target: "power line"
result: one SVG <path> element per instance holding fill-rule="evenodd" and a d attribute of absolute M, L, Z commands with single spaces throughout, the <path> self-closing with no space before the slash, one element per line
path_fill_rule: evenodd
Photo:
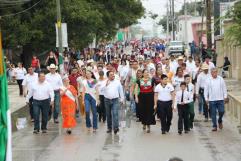
<path fill-rule="evenodd" d="M 7 17 L 14 16 L 20 14 L 21 14 L 30 10 L 39 4 L 42 0 L 40 0 L 34 4 L 30 7 L 21 11 L 14 13 L 2 15 L 0 15 L 0 17 Z"/>
<path fill-rule="evenodd" d="M 4 0 L 0 0 L 0 6 L 8 6 L 21 5 L 29 2 L 32 0 L 25 0 L 11 1 L 7 0 L 9 1 Z"/>

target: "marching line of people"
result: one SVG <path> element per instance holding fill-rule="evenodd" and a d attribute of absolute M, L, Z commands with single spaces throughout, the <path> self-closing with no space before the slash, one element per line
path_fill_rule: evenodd
<path fill-rule="evenodd" d="M 62 127 L 66 129 L 67 134 L 71 134 L 73 128 L 77 126 L 76 117 L 85 118 L 86 128 L 90 131 L 97 132 L 98 128 L 98 123 L 102 121 L 107 124 L 107 133 L 119 133 L 119 111 L 126 101 L 130 101 L 131 106 L 130 109 L 136 115 L 137 121 L 143 125 L 143 130 L 150 134 L 152 125 L 156 125 L 157 121 L 156 116 L 160 121 L 162 134 L 170 133 L 171 125 L 174 123 L 172 119 L 175 112 L 178 114 L 177 131 L 180 134 L 189 132 L 194 127 L 195 107 L 195 102 L 198 101 L 198 110 L 199 114 L 203 114 L 206 122 L 211 117 L 213 126 L 212 132 L 223 128 L 222 119 L 224 115 L 224 104 L 228 101 L 226 85 L 222 77 L 218 75 L 218 70 L 211 61 L 211 59 L 208 55 L 203 62 L 198 58 L 191 57 L 186 58 L 182 56 L 176 57 L 172 55 L 168 57 L 164 56 L 163 51 L 156 52 L 154 57 L 148 56 L 144 57 L 137 51 L 133 51 L 130 57 L 123 53 L 120 59 L 116 57 L 106 62 L 101 59 L 96 61 L 92 61 L 76 60 L 76 62 L 81 61 L 81 63 L 77 63 L 71 68 L 69 73 L 60 74 L 53 53 L 49 59 L 54 63 L 48 64 L 47 68 L 49 72 L 47 74 L 39 70 L 37 75 L 34 71 L 34 67 L 29 67 L 27 76 L 20 62 L 17 77 L 20 90 L 20 95 L 26 96 L 26 101 L 29 106 L 31 121 L 34 122 L 34 133 L 37 134 L 41 131 L 46 134 L 48 121 L 52 118 L 55 124 L 59 124 L 59 114 L 62 118 Z M 218 121 L 216 117 L 217 111 L 219 116 Z"/>

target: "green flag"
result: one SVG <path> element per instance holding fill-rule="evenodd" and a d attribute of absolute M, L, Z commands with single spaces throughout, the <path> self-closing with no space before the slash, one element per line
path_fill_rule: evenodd
<path fill-rule="evenodd" d="M 6 161 L 10 159 L 7 159 L 7 149 L 12 145 L 8 145 L 8 139 L 12 139 L 7 137 L 10 135 L 8 134 L 9 130 L 8 128 L 12 128 L 10 127 L 9 126 L 9 110 L 8 91 L 7 84 L 6 71 L 4 63 L 4 58 L 2 48 L 2 40 L 1 29 L 0 32 L 0 161 Z"/>

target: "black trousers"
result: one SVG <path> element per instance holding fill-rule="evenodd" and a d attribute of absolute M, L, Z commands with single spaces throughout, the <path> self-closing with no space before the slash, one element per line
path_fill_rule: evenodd
<path fill-rule="evenodd" d="M 164 132 L 169 132 L 170 128 L 173 115 L 172 108 L 172 101 L 168 101 L 162 102 L 164 101 L 158 101 L 157 106 L 157 114 L 161 121 L 161 130 Z"/>
<path fill-rule="evenodd" d="M 41 130 L 47 130 L 48 114 L 50 106 L 50 100 L 48 99 L 44 100 L 33 100 L 33 104 L 34 120 L 34 130 L 38 130 L 39 132 L 40 128 L 40 113 L 41 115 L 41 122 L 42 120 L 41 126 Z"/>
<path fill-rule="evenodd" d="M 101 121 L 101 119 L 104 123 L 106 120 L 106 113 L 105 102 L 104 101 L 105 99 L 103 95 L 101 95 L 99 96 L 100 102 L 100 104 L 97 109 L 98 111 L 99 117 L 99 121 Z"/>
<path fill-rule="evenodd" d="M 29 100 L 29 111 L 31 119 L 34 119 L 33 106 L 33 98 L 32 96 Z"/>
<path fill-rule="evenodd" d="M 17 80 L 17 81 L 19 88 L 19 95 L 23 95 L 23 88 L 22 84 L 23 80 L 21 79 L 22 80 Z"/>
<path fill-rule="evenodd" d="M 200 88 L 199 91 L 199 93 L 201 97 L 203 104 L 203 114 L 207 120 L 211 115 L 211 113 L 210 109 L 209 109 L 204 96 L 204 89 Z"/>
<path fill-rule="evenodd" d="M 189 129 L 189 124 L 188 115 L 189 111 L 188 113 L 188 104 L 180 105 L 181 104 L 177 105 L 178 111 L 178 118 L 179 116 L 178 121 L 178 131 L 183 131 L 183 126 L 184 124 L 184 129 L 185 131 L 189 130 L 188 127 Z"/>

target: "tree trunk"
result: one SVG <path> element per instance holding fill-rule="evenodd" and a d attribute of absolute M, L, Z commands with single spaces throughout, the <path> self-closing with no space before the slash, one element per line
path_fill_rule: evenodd
<path fill-rule="evenodd" d="M 212 6 L 211 8 L 212 3 L 211 5 L 211 0 L 206 0 L 206 10 L 207 8 L 206 22 L 207 38 L 207 48 L 210 49 L 212 48 L 212 31 L 211 24 L 212 26 L 211 12 Z"/>
<path fill-rule="evenodd" d="M 27 68 L 31 66 L 31 62 L 33 54 L 32 44 L 31 46 L 31 44 L 27 44 L 23 46 L 23 51 L 21 55 L 21 60 L 23 63 L 25 68 Z"/>

